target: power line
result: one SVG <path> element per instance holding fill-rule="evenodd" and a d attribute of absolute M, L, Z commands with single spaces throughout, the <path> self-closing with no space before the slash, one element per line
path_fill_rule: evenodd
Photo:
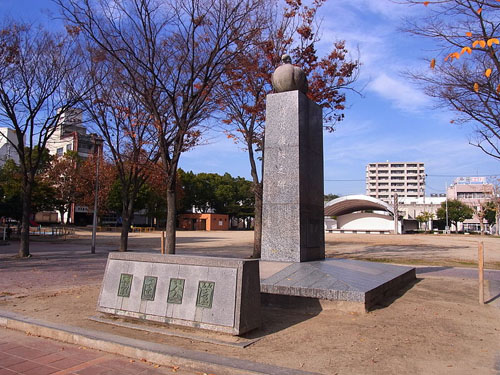
<path fill-rule="evenodd" d="M 465 175 L 462 174 L 458 175 L 440 175 L 426 174 L 427 177 L 466 177 L 498 177 L 499 175 L 500 174 L 490 175 L 483 175 L 485 174 L 477 175 L 479 174 Z"/>
<path fill-rule="evenodd" d="M 467 175 L 461 174 L 447 175 L 429 174 L 424 175 L 427 177 L 448 177 L 452 178 L 463 177 L 496 177 L 500 176 L 498 174 L 494 175 L 479 175 L 475 174 Z M 323 181 L 330 182 L 363 182 L 367 180 L 365 179 L 326 179 Z"/>
<path fill-rule="evenodd" d="M 326 179 L 323 181 L 334 182 L 354 182 L 365 181 L 365 179 Z"/>

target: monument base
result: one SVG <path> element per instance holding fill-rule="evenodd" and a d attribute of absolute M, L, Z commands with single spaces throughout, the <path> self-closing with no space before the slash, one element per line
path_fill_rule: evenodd
<path fill-rule="evenodd" d="M 342 310 L 362 312 L 369 311 L 402 288 L 413 282 L 416 278 L 415 268 L 362 261 L 330 258 L 325 260 L 297 263 L 260 261 L 260 268 L 262 301 L 264 305 L 298 308 L 305 311 L 317 309 L 338 308 Z"/>
<path fill-rule="evenodd" d="M 146 253 L 110 253 L 108 259 L 97 307 L 99 312 L 125 317 L 204 329 L 236 335 L 240 335 L 260 326 L 259 264 L 257 260 L 193 256 L 165 255 Z"/>

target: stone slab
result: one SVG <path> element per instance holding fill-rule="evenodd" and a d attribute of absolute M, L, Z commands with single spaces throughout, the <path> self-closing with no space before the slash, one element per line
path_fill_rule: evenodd
<path fill-rule="evenodd" d="M 335 258 L 326 260 L 297 263 L 283 263 L 283 267 L 277 267 L 275 262 L 261 261 L 260 267 L 261 271 L 261 292 L 266 294 L 265 300 L 270 300 L 269 295 L 303 297 L 317 300 L 340 301 L 359 304 L 364 311 L 368 311 L 387 297 L 416 279 L 415 268 L 386 264 Z"/>
<path fill-rule="evenodd" d="M 98 311 L 105 313 L 160 322 L 206 329 L 239 335 L 259 327 L 260 319 L 259 264 L 257 260 L 171 255 L 127 253 L 110 253 L 108 259 L 97 307 Z"/>
<path fill-rule="evenodd" d="M 247 339 L 242 337 L 225 335 L 218 335 L 219 338 L 209 337 L 214 334 L 210 332 L 205 335 L 187 333 L 184 331 L 177 329 L 170 329 L 167 327 L 158 327 L 146 322 L 133 319 L 120 319 L 104 315 L 102 316 L 93 316 L 87 319 L 100 323 L 137 330 L 169 336 L 185 338 L 194 341 L 202 342 L 231 347 L 245 348 L 253 344 L 261 339 L 260 337 L 251 339 Z"/>
<path fill-rule="evenodd" d="M 322 109 L 299 90 L 267 95 L 266 113 L 265 156 L 264 161 L 263 186 L 262 259 L 267 261 L 300 262 L 324 259 L 324 236 L 323 223 L 324 219 L 323 184 L 323 148 Z"/>

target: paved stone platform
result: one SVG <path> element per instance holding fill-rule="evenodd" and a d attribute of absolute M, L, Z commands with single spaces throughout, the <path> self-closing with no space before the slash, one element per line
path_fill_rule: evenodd
<path fill-rule="evenodd" d="M 314 300 L 333 301 L 349 305 L 348 310 L 367 311 L 416 279 L 415 268 L 378 263 L 345 259 L 325 259 L 327 260 L 298 263 L 270 262 L 261 262 L 261 292 L 265 303 L 271 301 L 271 296 L 307 297 Z"/>

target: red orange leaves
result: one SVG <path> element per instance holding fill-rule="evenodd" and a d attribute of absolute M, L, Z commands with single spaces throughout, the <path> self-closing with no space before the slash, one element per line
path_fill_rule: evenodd
<path fill-rule="evenodd" d="M 490 47 L 494 44 L 500 44 L 500 43 L 499 39 L 495 38 L 491 38 L 487 41 L 487 45 Z"/>
<path fill-rule="evenodd" d="M 466 46 L 464 47 L 463 47 L 460 53 L 461 54 L 465 53 L 466 51 L 469 54 L 471 54 L 472 51 L 470 47 Z"/>
<path fill-rule="evenodd" d="M 456 52 L 452 52 L 454 53 L 450 53 L 445 59 L 445 61 L 450 60 L 448 59 L 453 60 L 455 57 L 455 59 L 459 59 L 460 57 L 460 53 Z"/>
<path fill-rule="evenodd" d="M 478 45 L 482 48 L 484 48 L 486 46 L 486 42 L 483 40 L 477 40 L 473 42 L 472 45 L 473 48 L 477 46 Z"/>

